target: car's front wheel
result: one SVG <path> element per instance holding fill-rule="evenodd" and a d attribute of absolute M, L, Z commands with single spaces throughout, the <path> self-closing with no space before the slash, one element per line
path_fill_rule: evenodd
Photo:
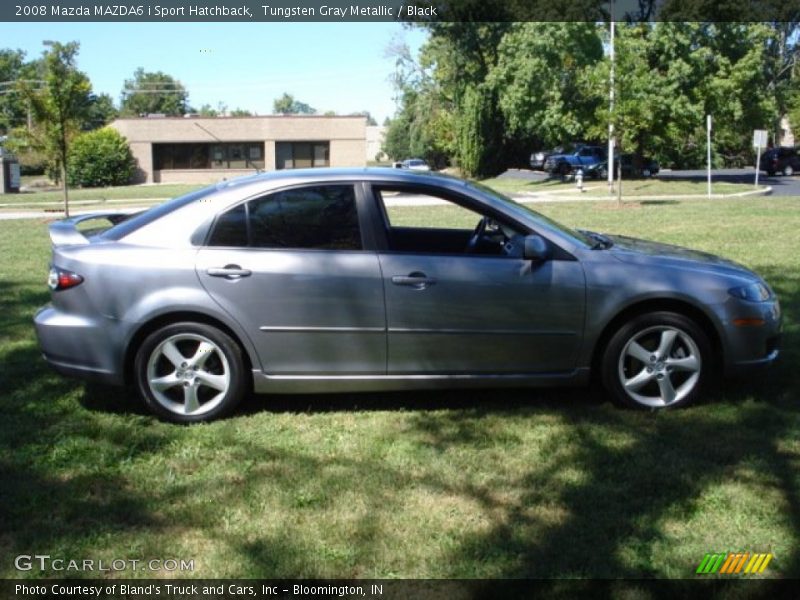
<path fill-rule="evenodd" d="M 245 370 L 240 348 L 228 335 L 216 328 L 202 323 L 183 322 L 169 325 L 157 330 L 146 338 L 138 350 L 134 365 L 139 392 L 148 408 L 157 415 L 173 422 L 186 423 L 212 420 L 229 413 L 239 402 L 246 392 Z"/>
<path fill-rule="evenodd" d="M 786 176 L 791 176 L 794 174 L 794 170 L 792 166 L 790 165 L 786 165 L 783 169 L 783 175 Z"/>
<path fill-rule="evenodd" d="M 633 407 L 658 409 L 662 408 L 684 406 L 695 400 L 701 393 L 711 376 L 712 371 L 710 343 L 707 335 L 694 321 L 680 314 L 669 312 L 654 312 L 640 315 L 623 326 L 613 335 L 605 349 L 602 365 L 602 375 L 605 388 L 618 403 Z"/>

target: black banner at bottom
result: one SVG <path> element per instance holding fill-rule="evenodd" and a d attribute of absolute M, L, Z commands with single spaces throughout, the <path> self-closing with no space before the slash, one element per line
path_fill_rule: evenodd
<path fill-rule="evenodd" d="M 168 600 L 302 600 L 351 599 L 384 600 L 394 599 L 423 600 L 429 599 L 468 600 L 527 598 L 669 598 L 673 600 L 679 594 L 681 598 L 782 598 L 797 591 L 797 581 L 782 580 L 706 579 L 660 580 L 373 580 L 196 580 L 176 579 L 172 580 L 54 579 L 0 580 L 0 598 L 20 600 L 52 599 L 69 600 L 103 599 L 112 600 L 142 600 L 152 598 Z"/>

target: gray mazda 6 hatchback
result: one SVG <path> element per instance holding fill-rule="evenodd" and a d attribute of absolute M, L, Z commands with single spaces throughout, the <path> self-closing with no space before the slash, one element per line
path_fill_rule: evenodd
<path fill-rule="evenodd" d="M 220 183 L 133 215 L 98 213 L 55 222 L 49 227 L 53 248 L 49 282 L 53 300 L 35 315 L 36 332 L 45 358 L 60 373 L 114 384 L 135 386 L 146 405 L 159 416 L 177 422 L 207 421 L 228 414 L 248 392 L 269 393 L 405 390 L 443 387 L 576 385 L 599 381 L 614 400 L 631 407 L 662 408 L 686 405 L 700 396 L 717 373 L 733 374 L 772 363 L 778 356 L 781 316 L 778 300 L 762 278 L 738 264 L 708 254 L 654 242 L 567 228 L 485 187 L 448 176 L 395 169 L 310 169 L 273 172 Z M 396 207 L 440 205 L 468 230 L 406 218 L 415 211 Z M 77 228 L 82 221 L 100 218 L 111 220 L 113 226 L 91 232 Z"/>

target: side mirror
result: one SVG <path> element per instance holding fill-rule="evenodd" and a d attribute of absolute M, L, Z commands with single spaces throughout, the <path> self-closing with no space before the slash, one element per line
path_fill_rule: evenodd
<path fill-rule="evenodd" d="M 550 248 L 544 238 L 536 234 L 532 234 L 525 237 L 524 242 L 523 258 L 538 262 L 544 262 L 550 258 L 551 254 Z"/>

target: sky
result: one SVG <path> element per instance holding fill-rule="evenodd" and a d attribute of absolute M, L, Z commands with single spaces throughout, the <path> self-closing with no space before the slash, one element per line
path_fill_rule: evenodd
<path fill-rule="evenodd" d="M 215 109 L 220 101 L 230 109 L 241 108 L 259 114 L 271 114 L 274 99 L 287 92 L 321 112 L 330 110 L 343 114 L 367 110 L 381 123 L 395 112 L 394 92 L 389 78 L 394 69 L 394 59 L 386 55 L 387 46 L 394 40 L 403 40 L 416 52 L 425 39 L 424 31 L 409 29 L 395 23 L 0 23 L 0 47 L 24 50 L 29 59 L 42 55 L 44 40 L 81 42 L 77 66 L 89 76 L 95 93 L 109 93 L 118 105 L 123 84 L 139 66 L 148 71 L 162 71 L 180 80 L 188 90 L 190 105 L 196 108 L 208 103 Z"/>

